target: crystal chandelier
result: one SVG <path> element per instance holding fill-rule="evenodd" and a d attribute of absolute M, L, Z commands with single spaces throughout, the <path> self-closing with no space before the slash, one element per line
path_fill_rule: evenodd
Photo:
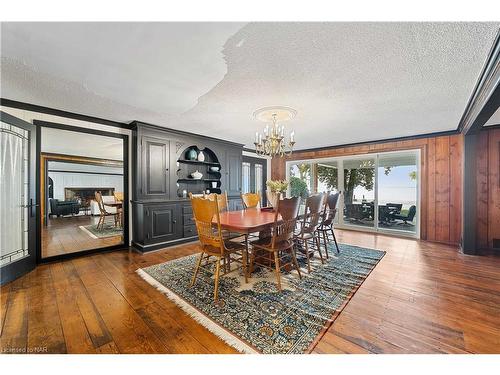
<path fill-rule="evenodd" d="M 295 131 L 290 131 L 288 143 L 285 137 L 285 126 L 277 123 L 289 120 L 295 117 L 296 111 L 292 108 L 281 106 L 276 106 L 272 107 L 267 107 L 259 109 L 253 114 L 256 119 L 267 123 L 262 134 L 258 132 L 255 133 L 255 139 L 254 143 L 257 155 L 273 157 L 277 156 L 281 157 L 288 156 L 292 153 L 295 142 Z"/>

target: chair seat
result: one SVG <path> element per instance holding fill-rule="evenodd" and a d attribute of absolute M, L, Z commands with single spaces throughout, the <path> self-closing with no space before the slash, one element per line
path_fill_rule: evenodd
<path fill-rule="evenodd" d="M 294 237 L 295 239 L 304 240 L 308 240 L 314 238 L 313 233 L 309 232 L 301 232 L 294 233 Z"/>
<path fill-rule="evenodd" d="M 284 250 L 291 248 L 293 245 L 293 241 L 291 240 L 287 240 L 276 243 L 274 250 L 271 246 L 271 239 L 269 238 L 262 238 L 251 242 L 251 245 L 255 248 L 261 249 L 269 251 Z"/>

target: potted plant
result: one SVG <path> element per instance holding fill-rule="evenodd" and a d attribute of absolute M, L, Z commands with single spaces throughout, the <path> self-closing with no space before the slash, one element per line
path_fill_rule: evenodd
<path fill-rule="evenodd" d="M 268 188 L 266 192 L 267 198 L 272 207 L 276 207 L 277 205 L 278 200 L 281 198 L 282 194 L 286 192 L 288 187 L 288 182 L 285 180 L 269 180 L 266 184 Z"/>

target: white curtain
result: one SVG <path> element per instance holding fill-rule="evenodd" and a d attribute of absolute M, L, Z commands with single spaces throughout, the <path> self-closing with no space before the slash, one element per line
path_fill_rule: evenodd
<path fill-rule="evenodd" d="M 27 140 L 24 138 L 29 134 L 22 129 L 2 123 L 0 125 L 0 253 L 3 265 L 27 255 L 27 216 L 27 209 L 21 207 L 27 204 L 28 194 L 27 147 Z"/>

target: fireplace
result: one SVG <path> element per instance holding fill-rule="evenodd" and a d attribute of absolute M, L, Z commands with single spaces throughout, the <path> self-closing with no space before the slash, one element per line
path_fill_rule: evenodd
<path fill-rule="evenodd" d="M 85 208 L 90 206 L 90 202 L 95 199 L 95 192 L 100 192 L 104 196 L 113 196 L 115 188 L 105 187 L 69 187 L 64 189 L 65 193 L 65 200 L 77 200 L 81 201 L 81 207 Z"/>

